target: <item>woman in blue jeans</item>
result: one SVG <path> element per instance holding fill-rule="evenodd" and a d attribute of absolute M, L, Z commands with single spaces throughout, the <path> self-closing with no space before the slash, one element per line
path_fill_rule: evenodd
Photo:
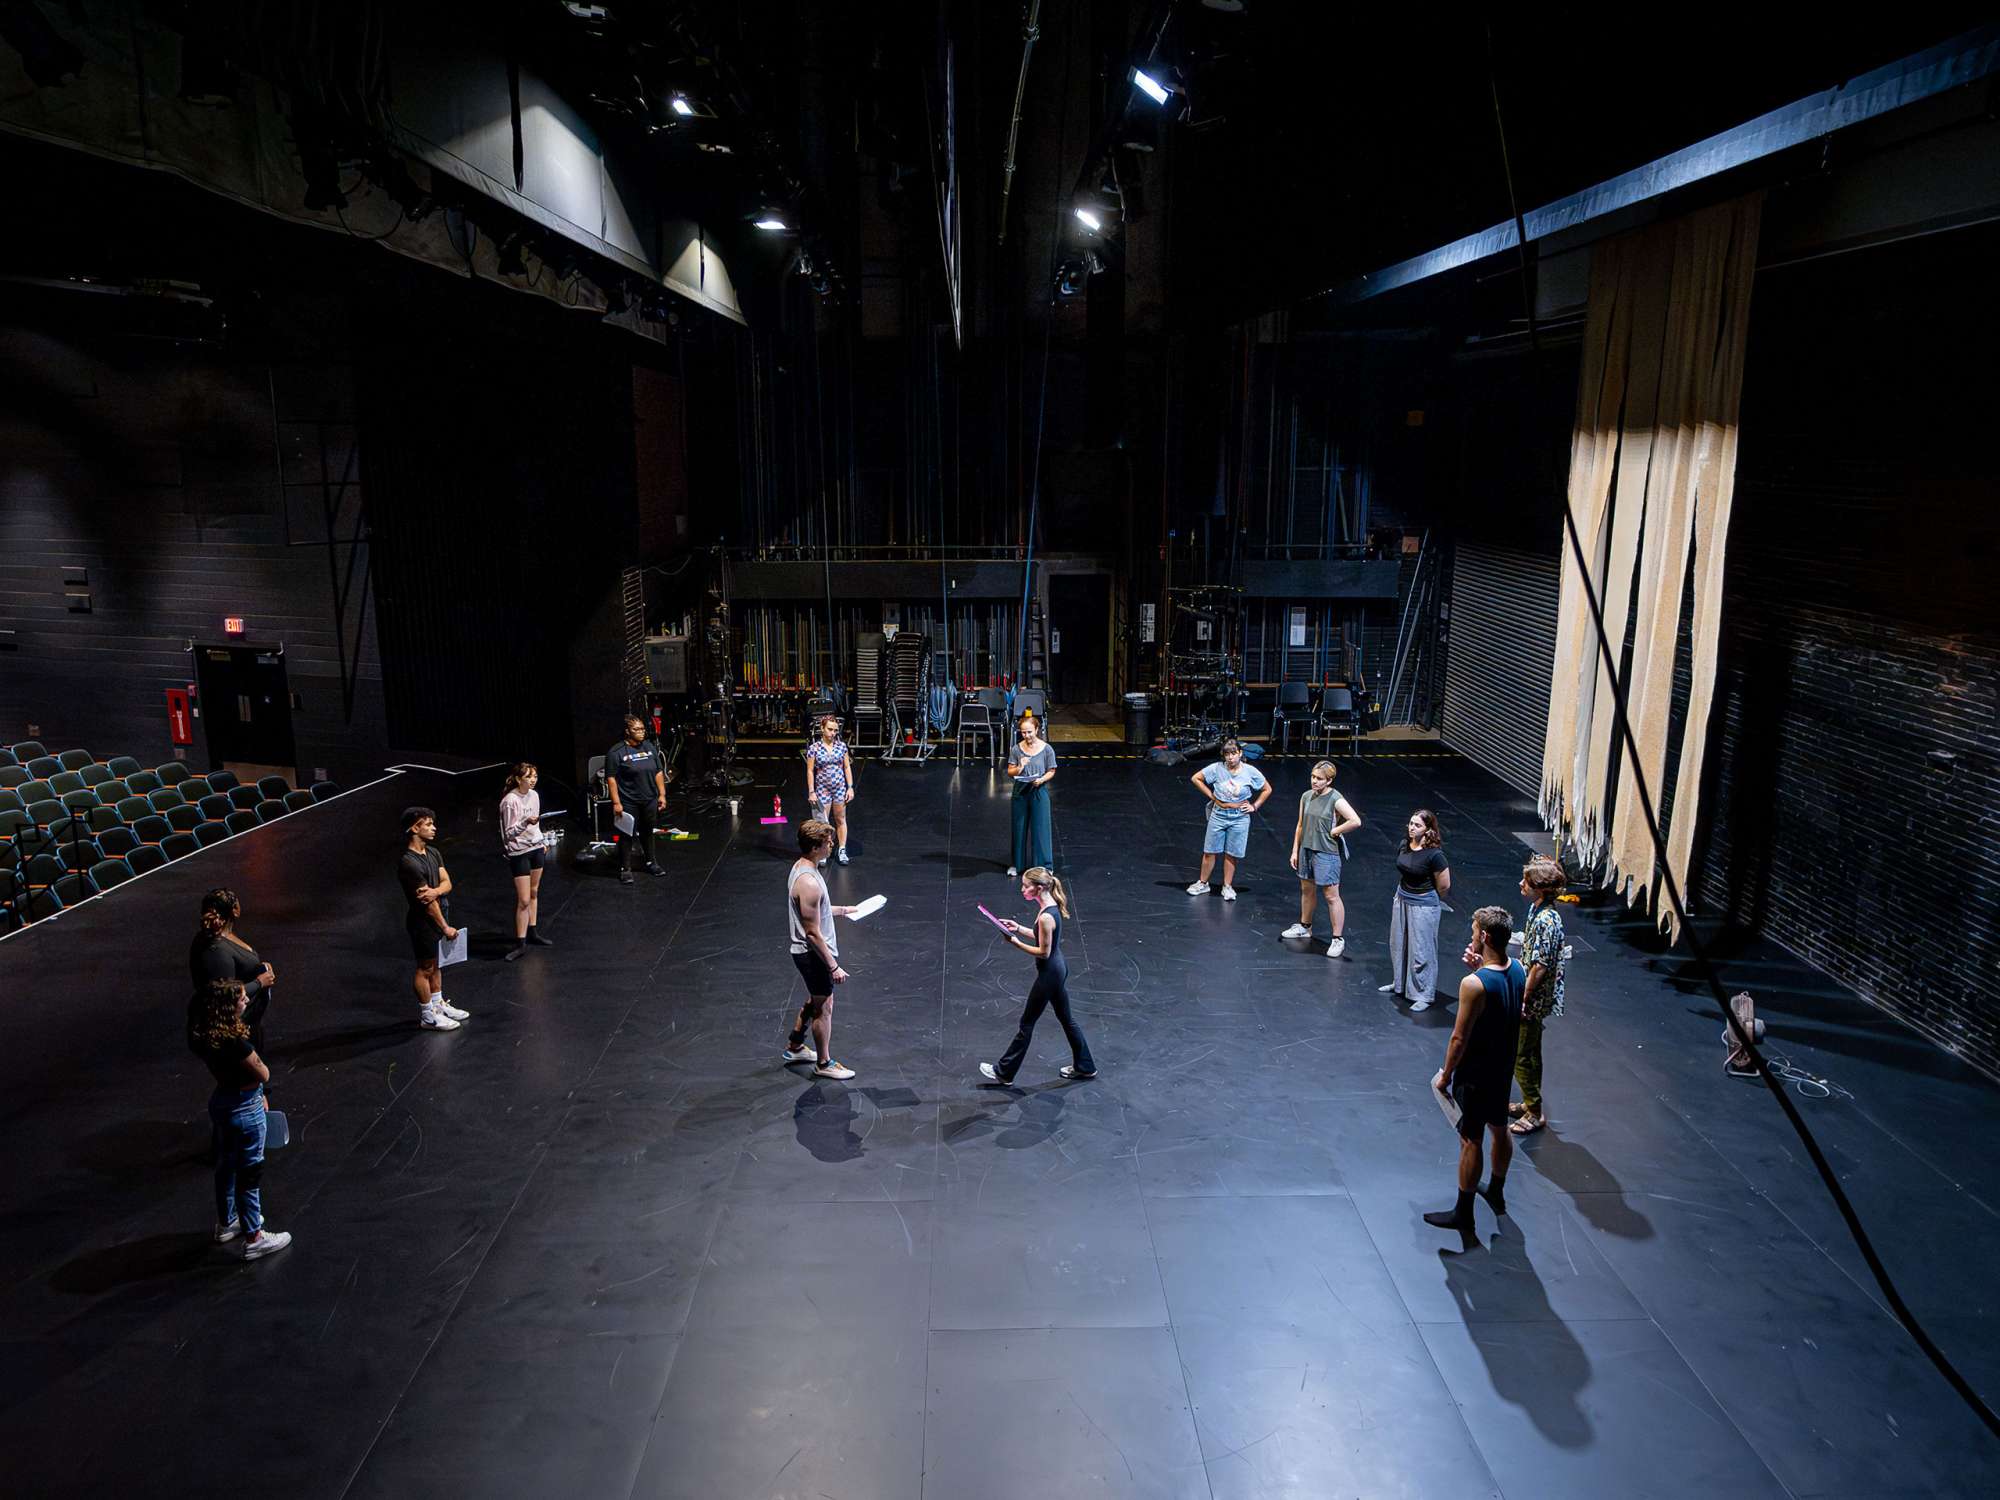
<path fill-rule="evenodd" d="M 270 1071 L 252 1046 L 244 1012 L 250 1000 L 243 984 L 218 979 L 198 993 L 189 1026 L 188 1045 L 210 1071 L 217 1085 L 208 1106 L 218 1145 L 215 1178 L 217 1217 L 213 1238 L 218 1245 L 242 1239 L 241 1258 L 250 1261 L 285 1249 L 293 1236 L 265 1227 L 261 1201 L 261 1177 L 267 1126 L 264 1090 Z"/>

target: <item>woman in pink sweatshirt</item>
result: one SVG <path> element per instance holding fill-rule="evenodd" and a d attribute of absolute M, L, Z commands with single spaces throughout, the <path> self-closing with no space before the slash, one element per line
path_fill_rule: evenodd
<path fill-rule="evenodd" d="M 508 860 L 516 895 L 515 923 L 516 943 L 505 956 L 510 963 L 523 955 L 529 946 L 554 946 L 537 931 L 538 895 L 546 858 L 540 822 L 540 801 L 536 786 L 539 772 L 534 764 L 520 761 L 511 767 L 500 804 L 499 819 L 503 851 Z"/>

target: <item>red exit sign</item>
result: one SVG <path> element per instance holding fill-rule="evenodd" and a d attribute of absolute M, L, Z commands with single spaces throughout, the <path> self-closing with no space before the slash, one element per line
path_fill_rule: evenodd
<path fill-rule="evenodd" d="M 226 636 L 239 637 L 245 633 L 245 623 L 243 617 L 225 617 L 223 624 L 223 631 Z"/>

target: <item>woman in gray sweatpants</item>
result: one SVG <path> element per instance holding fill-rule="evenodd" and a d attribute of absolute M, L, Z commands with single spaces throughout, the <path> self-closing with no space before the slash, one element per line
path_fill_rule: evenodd
<path fill-rule="evenodd" d="M 1408 820 L 1405 846 L 1397 855 L 1398 885 L 1393 899 L 1389 940 L 1392 968 L 1392 982 L 1379 990 L 1410 999 L 1412 1013 L 1426 1010 L 1432 1002 L 1437 970 L 1437 937 L 1443 897 L 1450 889 L 1450 871 L 1442 847 L 1442 833 L 1434 811 L 1419 808 Z"/>

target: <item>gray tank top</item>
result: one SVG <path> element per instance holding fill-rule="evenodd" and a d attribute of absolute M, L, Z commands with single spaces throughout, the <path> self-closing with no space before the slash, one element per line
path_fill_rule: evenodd
<path fill-rule="evenodd" d="M 808 952 L 810 948 L 804 925 L 800 920 L 796 898 L 796 885 L 800 875 L 813 871 L 814 866 L 802 861 L 795 864 L 788 880 L 786 908 L 790 937 L 790 951 L 795 954 Z M 819 902 L 819 926 L 829 951 L 837 957 L 838 953 L 830 896 L 822 878 Z"/>

